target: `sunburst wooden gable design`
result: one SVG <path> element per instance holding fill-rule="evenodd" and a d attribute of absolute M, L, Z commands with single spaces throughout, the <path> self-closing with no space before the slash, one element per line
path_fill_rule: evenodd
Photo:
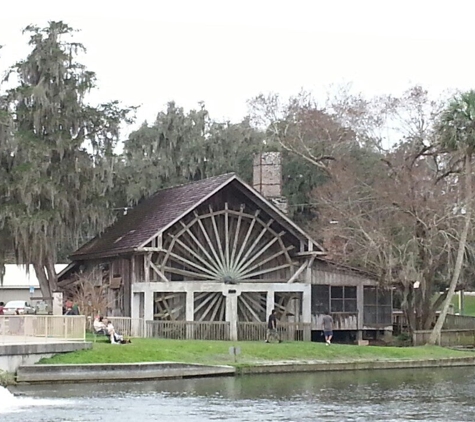
<path fill-rule="evenodd" d="M 71 257 L 76 265 L 100 265 L 107 267 L 112 278 L 121 277 L 121 287 L 113 292 L 118 298 L 115 313 L 159 320 L 217 321 L 264 321 L 268 312 L 275 307 L 283 320 L 291 315 L 298 319 L 304 307 L 310 308 L 310 269 L 315 257 L 323 253 L 322 248 L 275 206 L 234 174 L 227 174 L 177 187 L 162 190 L 140 204 L 103 233 L 79 249 Z"/>
<path fill-rule="evenodd" d="M 302 290 L 298 284 L 305 282 L 306 272 L 315 256 L 322 253 L 319 246 L 275 208 L 232 174 L 227 184 L 219 188 L 190 211 L 148 240 L 140 249 L 143 253 L 143 268 L 133 272 L 146 284 L 134 281 L 134 293 L 147 293 L 153 287 L 154 319 L 206 321 L 215 322 L 229 320 L 231 306 L 229 292 L 235 292 L 235 317 L 239 321 L 264 321 L 270 308 L 275 306 L 284 320 L 288 315 L 295 315 L 295 308 L 302 308 Z"/>

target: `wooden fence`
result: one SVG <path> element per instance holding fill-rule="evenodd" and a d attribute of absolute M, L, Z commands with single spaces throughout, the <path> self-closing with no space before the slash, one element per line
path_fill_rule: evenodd
<path fill-rule="evenodd" d="M 145 328 L 143 319 L 135 319 L 128 317 L 107 317 L 106 319 L 111 321 L 113 325 L 116 332 L 124 336 L 129 337 L 145 337 Z"/>
<path fill-rule="evenodd" d="M 446 347 L 455 346 L 475 346 L 475 329 L 443 329 L 437 343 L 438 345 Z M 427 343 L 432 332 L 432 330 L 419 330 L 413 332 L 413 346 L 419 346 L 427 344 Z"/>
<path fill-rule="evenodd" d="M 178 321 L 146 321 L 146 337 L 173 339 L 217 340 L 230 340 L 230 322 L 200 322 Z M 282 341 L 299 341 L 310 340 L 311 324 L 297 323 L 287 323 L 283 322 L 278 324 L 278 332 Z M 238 322 L 237 327 L 238 341 L 265 341 L 267 334 L 267 324 L 264 322 Z"/>
<path fill-rule="evenodd" d="M 18 342 L 25 341 L 29 341 L 33 338 L 38 339 L 44 338 L 46 342 L 47 339 L 64 340 L 85 341 L 86 323 L 86 318 L 83 316 L 64 316 L 42 315 L 6 315 L 0 317 L 0 343 L 11 341 L 15 338 L 19 338 Z"/>
<path fill-rule="evenodd" d="M 279 336 L 282 341 L 310 341 L 311 329 L 312 324 L 308 323 L 303 323 L 279 322 L 277 328 Z M 238 322 L 237 326 L 238 330 L 238 340 L 243 341 L 265 341 L 267 334 L 267 324 L 263 322 L 262 323 L 256 322 Z"/>
<path fill-rule="evenodd" d="M 446 330 L 462 329 L 475 330 L 475 317 L 459 315 L 448 314 L 444 323 L 443 329 Z"/>
<path fill-rule="evenodd" d="M 440 337 L 437 342 L 440 346 L 475 346 L 475 318 L 473 317 L 460 315 L 448 314 L 446 317 Z M 427 343 L 432 332 L 432 330 L 418 330 L 413 333 L 413 345 L 417 346 L 426 344 Z"/>
<path fill-rule="evenodd" d="M 150 337 L 170 339 L 185 339 L 208 340 L 230 340 L 230 322 L 205 322 L 183 321 L 146 321 L 146 336 Z"/>

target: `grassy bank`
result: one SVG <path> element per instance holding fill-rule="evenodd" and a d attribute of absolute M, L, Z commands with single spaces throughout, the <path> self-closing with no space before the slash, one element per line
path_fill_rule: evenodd
<path fill-rule="evenodd" d="M 68 353 L 41 360 L 41 364 L 71 364 L 158 362 L 162 361 L 209 364 L 227 364 L 250 365 L 260 363 L 284 361 L 355 361 L 368 360 L 375 361 L 395 359 L 407 360 L 412 359 L 429 359 L 474 356 L 472 352 L 457 351 L 434 346 L 412 347 L 389 347 L 338 345 L 326 346 L 322 343 L 297 342 L 277 344 L 270 344 L 255 342 L 184 341 L 178 340 L 146 339 L 134 339 L 132 344 L 120 345 L 113 345 L 101 341 L 94 343 L 93 349 Z M 241 352 L 236 361 L 229 353 L 229 349 L 232 345 L 241 348 Z"/>
<path fill-rule="evenodd" d="M 5 387 L 9 385 L 14 385 L 15 383 L 15 378 L 14 374 L 6 372 L 0 370 L 0 386 L 4 386 Z"/>

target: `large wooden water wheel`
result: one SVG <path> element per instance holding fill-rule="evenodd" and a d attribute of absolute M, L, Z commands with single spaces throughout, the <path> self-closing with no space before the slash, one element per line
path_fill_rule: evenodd
<path fill-rule="evenodd" d="M 229 209 L 227 202 L 224 209 L 214 211 L 211 205 L 205 213 L 196 213 L 186 222 L 180 222 L 178 228 L 168 234 L 164 241 L 165 251 L 157 265 L 170 281 L 189 281 L 232 284 L 269 282 L 284 282 L 288 280 L 290 271 L 294 264 L 288 252 L 294 247 L 285 243 L 284 238 L 285 232 L 275 228 L 276 224 L 272 218 L 261 217 L 260 211 L 247 213 L 242 205 L 239 210 Z M 195 296 L 195 320 L 210 321 L 222 321 L 225 317 L 225 297 L 220 293 L 203 292 Z M 238 299 L 238 316 L 241 321 L 265 321 L 265 296 L 261 293 L 244 293 Z"/>
<path fill-rule="evenodd" d="M 223 282 L 231 284 L 244 282 L 269 281 L 284 281 L 288 271 L 293 265 L 289 252 L 294 246 L 284 244 L 283 237 L 284 231 L 277 232 L 273 227 L 274 219 L 261 219 L 259 211 L 249 214 L 244 211 L 244 207 L 237 211 L 228 208 L 227 203 L 224 210 L 215 211 L 209 206 L 209 212 L 201 215 L 195 213 L 194 218 L 186 224 L 182 222 L 180 228 L 174 233 L 170 233 L 168 242 L 164 246 L 167 251 L 161 263 L 162 271 L 179 277 L 184 280 L 191 281 L 206 281 Z"/>

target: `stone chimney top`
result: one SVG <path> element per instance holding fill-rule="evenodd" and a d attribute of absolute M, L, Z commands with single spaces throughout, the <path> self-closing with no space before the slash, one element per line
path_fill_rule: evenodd
<path fill-rule="evenodd" d="M 253 167 L 253 187 L 286 214 L 288 210 L 286 198 L 282 196 L 282 158 L 280 152 L 267 152 L 256 155 L 254 158 Z"/>

